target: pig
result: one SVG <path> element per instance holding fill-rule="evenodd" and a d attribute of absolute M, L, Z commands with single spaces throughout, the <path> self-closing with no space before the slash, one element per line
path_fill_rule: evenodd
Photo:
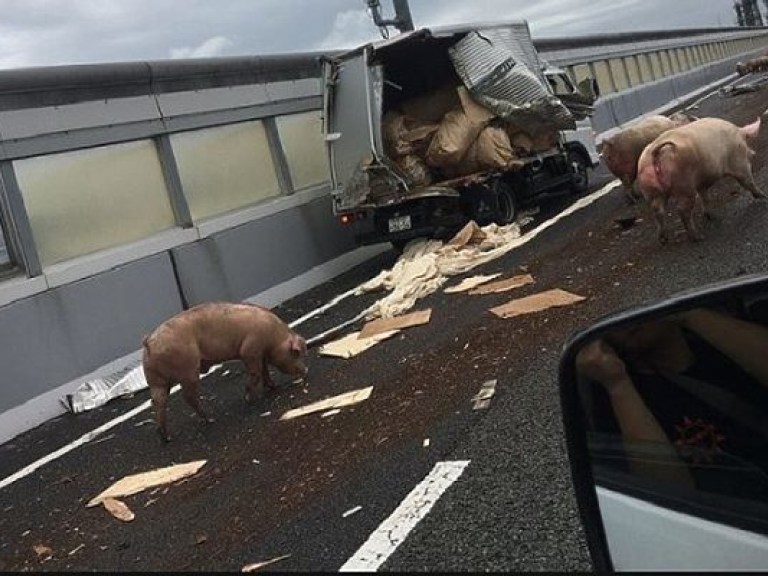
<path fill-rule="evenodd" d="M 670 118 L 660 115 L 649 116 L 603 141 L 601 148 L 601 158 L 610 172 L 620 179 L 630 200 L 634 203 L 640 198 L 634 191 L 633 187 L 637 174 L 637 162 L 645 146 L 667 130 L 687 123 L 691 120 L 685 115 L 679 113 Z"/>
<path fill-rule="evenodd" d="M 167 426 L 167 402 L 171 385 L 180 383 L 184 399 L 205 422 L 213 422 L 201 405 L 199 395 L 200 375 L 216 363 L 237 359 L 243 362 L 249 374 L 245 397 L 248 402 L 261 392 L 260 384 L 273 388 L 274 384 L 269 374 L 268 366 L 272 365 L 282 372 L 294 377 L 304 377 L 308 371 L 305 362 L 307 351 L 306 341 L 292 330 L 276 315 L 266 308 L 257 305 L 222 302 L 211 302 L 195 306 L 174 316 L 161 324 L 143 339 L 142 366 L 149 389 L 159 435 L 164 442 L 170 441 Z"/>
<path fill-rule="evenodd" d="M 657 225 L 659 240 L 663 244 L 669 240 L 669 233 L 665 224 L 666 204 L 672 199 L 690 240 L 697 241 L 703 239 L 693 220 L 694 208 L 704 209 L 705 216 L 712 218 L 703 203 L 703 194 L 717 181 L 726 176 L 733 177 L 757 199 L 765 199 L 767 195 L 756 186 L 751 170 L 751 163 L 754 152 L 749 146 L 749 142 L 756 138 L 760 127 L 760 117 L 753 123 L 741 128 L 728 121 L 717 118 L 701 118 L 689 124 L 667 131 L 650 143 L 643 151 L 638 162 L 637 188 L 651 207 Z"/>

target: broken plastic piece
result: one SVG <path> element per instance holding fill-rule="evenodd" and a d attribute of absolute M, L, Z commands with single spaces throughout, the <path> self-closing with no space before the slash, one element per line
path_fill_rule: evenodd
<path fill-rule="evenodd" d="M 347 406 L 361 402 L 367 399 L 373 390 L 373 385 L 369 387 L 349 392 L 330 398 L 299 408 L 290 410 L 283 415 L 279 420 L 287 420 L 320 411 Z"/>
<path fill-rule="evenodd" d="M 486 382 L 482 385 L 480 391 L 472 398 L 474 410 L 487 409 L 490 404 L 490 399 L 495 395 L 495 388 L 497 384 L 497 380 L 494 379 Z"/>
<path fill-rule="evenodd" d="M 541 311 L 553 307 L 564 306 L 576 303 L 585 300 L 585 297 L 573 294 L 560 289 L 554 289 L 523 298 L 514 300 L 503 305 L 490 309 L 491 312 L 502 318 L 508 318 L 520 315 Z"/>
<path fill-rule="evenodd" d="M 382 318 L 366 323 L 362 330 L 358 335 L 358 339 L 365 339 L 383 333 L 420 325 L 426 324 L 430 321 L 431 315 L 431 309 L 419 311 L 390 318 Z"/>
<path fill-rule="evenodd" d="M 359 505 L 343 513 L 341 517 L 346 518 L 362 510 L 362 506 Z"/>
<path fill-rule="evenodd" d="M 202 466 L 206 464 L 206 459 L 158 469 L 142 473 L 127 476 L 117 482 L 88 502 L 87 507 L 95 506 L 109 498 L 117 498 L 138 493 L 146 489 L 174 482 L 197 473 Z"/>

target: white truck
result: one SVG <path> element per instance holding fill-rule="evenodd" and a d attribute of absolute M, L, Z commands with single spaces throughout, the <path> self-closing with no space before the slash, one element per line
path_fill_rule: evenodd
<path fill-rule="evenodd" d="M 583 193 L 588 189 L 589 171 L 599 163 L 590 117 L 598 86 L 590 77 L 576 86 L 564 70 L 545 68 L 539 58 L 525 21 L 442 28 L 425 28 L 401 34 L 391 39 L 370 43 L 323 61 L 323 130 L 330 162 L 334 214 L 342 225 L 350 226 L 359 245 L 390 241 L 399 250 L 414 237 L 446 238 L 473 218 L 480 226 L 492 222 L 502 225 L 515 221 L 519 208 L 553 192 Z"/>

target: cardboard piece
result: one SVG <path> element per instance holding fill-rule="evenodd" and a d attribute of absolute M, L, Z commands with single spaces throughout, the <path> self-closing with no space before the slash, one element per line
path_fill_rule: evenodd
<path fill-rule="evenodd" d="M 463 247 L 469 244 L 476 244 L 481 242 L 486 239 L 487 235 L 474 220 L 470 220 L 446 245 L 458 248 Z"/>
<path fill-rule="evenodd" d="M 573 294 L 560 289 L 553 289 L 523 298 L 514 300 L 503 305 L 490 309 L 491 312 L 502 318 L 508 318 L 520 315 L 541 311 L 552 307 L 565 306 L 585 300 L 585 297 Z"/>
<path fill-rule="evenodd" d="M 503 292 L 518 288 L 527 285 L 534 283 L 533 277 L 529 274 L 520 275 L 483 285 L 471 290 L 470 294 L 475 295 L 479 295 Z"/>
<path fill-rule="evenodd" d="M 125 503 L 119 500 L 112 498 L 107 498 L 102 501 L 104 508 L 114 517 L 124 522 L 129 522 L 135 520 L 135 515 Z"/>
<path fill-rule="evenodd" d="M 365 324 L 362 330 L 358 335 L 358 339 L 365 339 L 383 333 L 426 324 L 430 321 L 432 309 L 428 309 L 390 318 L 380 318 L 372 321 Z"/>
<path fill-rule="evenodd" d="M 444 289 L 444 293 L 455 293 L 466 292 L 497 278 L 502 275 L 500 273 L 484 276 L 482 275 L 466 278 L 456 285 Z"/>
<path fill-rule="evenodd" d="M 87 507 L 95 506 L 107 499 L 133 495 L 149 488 L 171 483 L 196 474 L 202 466 L 206 465 L 207 459 L 158 469 L 147 472 L 126 476 L 95 497 L 88 503 Z"/>
<path fill-rule="evenodd" d="M 373 385 L 369 387 L 349 392 L 304 406 L 305 407 L 290 410 L 281 416 L 280 420 L 288 420 L 316 412 L 320 411 L 324 411 L 335 408 L 339 408 L 355 404 L 366 400 L 370 395 L 373 389 Z"/>
<path fill-rule="evenodd" d="M 377 334 L 369 338 L 359 339 L 360 332 L 354 332 L 342 338 L 324 345 L 318 351 L 319 355 L 337 357 L 347 359 L 351 358 L 365 351 L 379 343 L 397 334 L 399 330 L 391 331 Z"/>

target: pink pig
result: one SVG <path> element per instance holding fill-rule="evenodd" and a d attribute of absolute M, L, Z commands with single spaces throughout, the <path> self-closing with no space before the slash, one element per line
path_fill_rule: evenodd
<path fill-rule="evenodd" d="M 693 213 L 694 207 L 703 208 L 703 195 L 709 187 L 725 176 L 733 177 L 756 198 L 766 198 L 765 194 L 756 186 L 751 169 L 751 163 L 754 152 L 747 143 L 757 137 L 760 126 L 760 120 L 741 128 L 725 120 L 714 118 L 703 118 L 665 132 L 645 148 L 638 162 L 637 186 L 653 211 L 657 224 L 660 242 L 668 242 L 668 231 L 665 225 L 666 202 L 673 200 L 690 239 L 696 241 L 704 238 L 694 224 Z"/>
<path fill-rule="evenodd" d="M 693 119 L 683 113 L 678 113 L 670 117 L 655 115 L 645 118 L 613 135 L 602 142 L 601 147 L 601 159 L 610 172 L 620 179 L 629 198 L 634 201 L 638 199 L 633 192 L 633 187 L 637 174 L 637 166 L 638 160 L 645 146 L 666 131 L 689 122 Z"/>
<path fill-rule="evenodd" d="M 159 434 L 164 441 L 169 441 L 166 418 L 168 396 L 171 386 L 177 382 L 181 384 L 184 399 L 207 423 L 211 420 L 201 405 L 199 396 L 200 374 L 205 372 L 215 363 L 238 359 L 243 361 L 250 377 L 246 387 L 246 400 L 252 399 L 260 390 L 261 383 L 274 388 L 267 366 L 273 365 L 282 372 L 295 377 L 302 377 L 308 372 L 304 360 L 307 353 L 306 342 L 270 310 L 257 305 L 214 302 L 195 306 L 174 316 L 161 324 L 143 340 L 143 369 L 149 388 Z"/>

